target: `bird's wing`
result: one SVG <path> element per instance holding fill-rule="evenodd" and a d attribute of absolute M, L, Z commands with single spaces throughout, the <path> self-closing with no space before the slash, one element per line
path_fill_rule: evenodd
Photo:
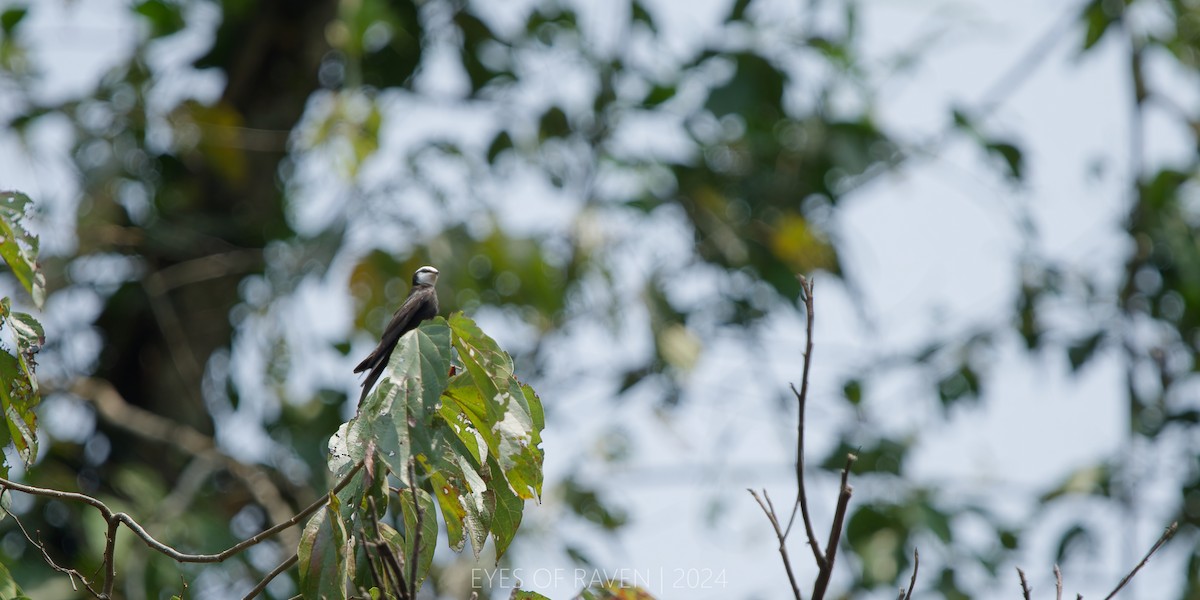
<path fill-rule="evenodd" d="M 415 288 L 397 311 L 385 329 L 379 344 L 366 358 L 355 367 L 354 372 L 358 373 L 373 368 L 389 355 L 401 336 L 416 325 L 415 317 L 422 300 Z"/>

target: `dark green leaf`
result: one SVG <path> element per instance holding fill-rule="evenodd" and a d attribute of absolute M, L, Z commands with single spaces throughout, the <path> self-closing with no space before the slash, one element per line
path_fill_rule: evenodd
<path fill-rule="evenodd" d="M 1087 25 L 1083 47 L 1085 51 L 1096 45 L 1114 22 L 1116 17 L 1109 8 L 1115 3 L 1107 0 L 1093 0 L 1084 8 L 1083 19 Z"/>
<path fill-rule="evenodd" d="M 305 598 L 347 599 L 346 589 L 353 550 L 349 545 L 351 541 L 342 518 L 339 499 L 331 494 L 327 505 L 310 519 L 304 530 L 298 550 L 300 591 Z"/>
<path fill-rule="evenodd" d="M 0 15 L 0 28 L 6 36 L 11 36 L 15 29 L 27 14 L 28 8 L 21 6 L 6 8 Z"/>
<path fill-rule="evenodd" d="M 843 397 L 852 405 L 857 406 L 861 404 L 863 394 L 862 383 L 861 379 L 850 379 L 845 382 L 843 386 Z"/>
<path fill-rule="evenodd" d="M 180 5 L 166 0 L 145 0 L 135 7 L 136 12 L 146 18 L 151 27 L 151 37 L 154 38 L 167 36 L 175 33 L 182 29 L 185 25 Z"/>
<path fill-rule="evenodd" d="M 1004 162 L 1008 170 L 1008 174 L 1009 178 L 1015 181 L 1020 181 L 1023 177 L 1023 155 L 1020 149 L 1016 146 L 1010 143 L 993 141 L 985 144 L 986 149 L 991 153 L 1001 158 Z"/>
<path fill-rule="evenodd" d="M 643 105 L 649 108 L 654 108 L 676 96 L 677 89 L 675 85 L 655 85 L 648 93 L 643 100 Z"/>
<path fill-rule="evenodd" d="M 786 85 L 786 76 L 766 59 L 756 54 L 742 53 L 733 56 L 736 71 L 730 80 L 712 90 L 705 107 L 718 117 L 733 114 L 773 121 L 783 114 L 782 104 L 783 92 Z"/>
<path fill-rule="evenodd" d="M 640 22 L 646 25 L 649 30 L 653 32 L 657 32 L 657 27 L 652 16 L 643 3 L 637 0 L 633 0 L 631 4 L 631 21 L 634 23 Z"/>
<path fill-rule="evenodd" d="M 595 490 L 580 484 L 573 479 L 569 479 L 564 483 L 563 494 L 563 500 L 575 513 L 587 520 L 597 524 L 607 530 L 615 530 L 625 525 L 628 519 L 626 513 L 621 509 L 607 505 Z"/>
<path fill-rule="evenodd" d="M 410 489 L 403 489 L 397 494 L 405 530 L 401 547 L 404 557 L 417 556 L 417 588 L 420 589 L 421 584 L 430 572 L 437 541 L 439 528 L 436 517 L 436 507 L 433 497 L 423 489 L 416 488 L 417 502 L 414 503 L 413 494 Z M 420 514 L 420 526 L 418 529 L 418 509 Z M 420 539 L 413 533 L 420 530 Z"/>
<path fill-rule="evenodd" d="M 545 140 L 551 138 L 563 137 L 570 133 L 571 129 L 567 114 L 560 108 L 554 105 L 542 115 L 539 121 L 539 140 Z"/>
<path fill-rule="evenodd" d="M 1100 346 L 1105 336 L 1105 332 L 1101 330 L 1069 346 L 1067 350 L 1068 358 L 1073 371 L 1077 371 L 1093 357 L 1096 351 Z"/>
<path fill-rule="evenodd" d="M 498 156 L 505 151 L 513 148 L 513 141 L 507 131 L 500 131 L 494 138 L 487 151 L 487 160 L 489 164 L 494 164 Z"/>
<path fill-rule="evenodd" d="M 727 23 L 735 21 L 744 21 L 746 16 L 746 11 L 750 4 L 751 0 L 735 0 L 730 12 L 726 18 L 725 22 Z"/>
<path fill-rule="evenodd" d="M 1086 551 L 1095 547 L 1097 541 L 1090 531 L 1082 525 L 1076 524 L 1069 528 L 1061 537 L 1056 552 L 1055 563 L 1060 564 L 1066 561 L 1069 556 L 1075 552 L 1082 549 Z"/>

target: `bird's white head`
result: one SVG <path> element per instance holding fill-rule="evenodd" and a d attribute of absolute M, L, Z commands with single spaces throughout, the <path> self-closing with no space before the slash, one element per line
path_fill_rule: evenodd
<path fill-rule="evenodd" d="M 439 274 L 439 272 L 435 267 L 429 266 L 422 266 L 414 273 L 413 280 L 413 285 L 426 285 L 431 286 L 435 285 Z"/>

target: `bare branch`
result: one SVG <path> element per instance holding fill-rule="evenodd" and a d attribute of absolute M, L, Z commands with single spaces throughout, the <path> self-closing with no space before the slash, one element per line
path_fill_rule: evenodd
<path fill-rule="evenodd" d="M 44 560 L 53 570 L 67 575 L 70 580 L 73 590 L 78 590 L 75 581 L 76 576 L 88 592 L 97 598 L 109 598 L 104 595 L 92 588 L 87 578 L 81 573 L 75 569 L 63 567 L 57 564 L 49 554 L 45 546 L 40 540 L 36 541 L 30 536 L 23 524 L 15 514 L 9 513 L 24 537 L 28 543 L 38 549 L 42 555 Z"/>
<path fill-rule="evenodd" d="M 911 600 L 912 592 L 915 587 L 919 566 L 919 554 L 917 548 L 914 547 L 913 554 L 913 569 L 908 590 L 901 589 L 901 594 L 898 600 Z"/>
<path fill-rule="evenodd" d="M 800 511 L 808 543 L 813 553 L 814 559 L 820 569 L 825 567 L 826 559 L 818 544 L 809 512 L 804 473 L 805 460 L 804 456 L 805 424 L 806 405 L 808 392 L 809 376 L 812 361 L 813 345 L 813 328 L 815 317 L 813 294 L 813 282 L 802 275 L 798 275 L 806 311 L 806 338 L 800 390 L 792 384 L 791 388 L 797 400 L 798 412 L 796 463 L 797 496 L 791 515 L 783 535 L 785 540 L 794 522 L 797 506 Z"/>
<path fill-rule="evenodd" d="M 1063 582 L 1061 570 L 1057 564 L 1054 564 L 1053 569 L 1055 578 L 1056 594 L 1056 600 L 1062 600 L 1063 586 Z"/>
<path fill-rule="evenodd" d="M 114 589 L 116 576 L 115 549 L 117 533 L 120 523 L 115 519 L 109 521 L 106 536 L 106 543 L 102 561 L 106 570 L 104 580 L 103 591 L 104 597 L 111 597 Z"/>
<path fill-rule="evenodd" d="M 1019 576 L 1019 580 L 1021 585 L 1024 600 L 1031 600 L 1031 590 L 1027 582 L 1026 575 L 1020 567 L 1016 567 L 1016 570 Z"/>
<path fill-rule="evenodd" d="M 1138 564 L 1134 567 L 1130 573 L 1125 576 L 1104 600 L 1110 600 L 1115 597 L 1120 590 L 1131 580 L 1148 561 L 1154 553 L 1166 543 L 1176 532 L 1178 528 L 1178 522 L 1173 522 L 1164 532 Z"/>
<path fill-rule="evenodd" d="M 298 523 L 324 506 L 326 502 L 324 498 L 315 502 L 296 515 L 217 554 L 191 554 L 183 553 L 155 539 L 136 521 L 126 513 L 113 511 L 104 502 L 87 495 L 27 485 L 0 478 L 0 489 L 9 489 L 33 495 L 78 502 L 89 505 L 97 509 L 108 526 L 104 559 L 106 568 L 105 591 L 100 593 L 88 588 L 97 597 L 109 599 L 115 578 L 115 542 L 118 526 L 124 524 L 149 547 L 179 562 L 206 563 L 221 562 L 266 539 Z M 361 459 L 333 488 L 332 493 L 336 493 L 346 486 L 364 465 Z M 43 554 L 50 567 L 73 576 L 78 576 L 88 585 L 86 579 L 76 571 L 58 567 L 50 558 L 43 548 Z"/>
<path fill-rule="evenodd" d="M 827 544 L 825 549 L 826 563 L 820 567 L 815 583 L 812 596 L 813 600 L 822 600 L 826 591 L 834 566 L 837 550 L 853 490 L 848 481 L 850 469 L 858 457 L 853 454 L 848 454 L 846 462 L 841 474 L 840 492 Z"/>
<path fill-rule="evenodd" d="M 293 553 L 290 557 L 286 559 L 277 566 L 260 581 L 242 600 L 251 600 L 261 594 L 273 579 L 293 566 L 298 562 L 298 553 Z"/>
<path fill-rule="evenodd" d="M 748 491 L 760 506 L 772 525 L 779 542 L 779 551 L 790 583 L 796 600 L 802 600 L 802 594 L 798 585 L 791 565 L 786 546 L 786 538 L 784 533 L 780 526 L 777 516 L 774 512 L 773 508 L 769 508 L 769 500 L 765 503 L 761 497 L 752 489 L 748 489 Z M 762 495 L 766 496 L 766 491 L 764 490 Z"/>

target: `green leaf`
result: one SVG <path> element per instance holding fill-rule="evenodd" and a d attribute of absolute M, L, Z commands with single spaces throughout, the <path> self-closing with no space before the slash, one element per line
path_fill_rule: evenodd
<path fill-rule="evenodd" d="M 423 489 L 416 488 L 417 502 L 414 503 L 412 490 L 402 490 L 398 495 L 405 531 L 400 547 L 405 557 L 417 556 L 417 579 L 416 586 L 418 590 L 430 571 L 438 538 L 438 528 L 434 498 Z M 418 530 L 417 505 L 420 511 L 420 539 L 411 533 Z"/>
<path fill-rule="evenodd" d="M 848 379 L 843 386 L 843 397 L 852 405 L 856 406 L 860 405 L 862 401 L 863 391 L 862 381 L 859 379 Z"/>
<path fill-rule="evenodd" d="M 513 141 L 507 131 L 500 131 L 494 138 L 487 151 L 487 160 L 489 164 L 494 164 L 498 156 L 505 151 L 513 148 Z"/>
<path fill-rule="evenodd" d="M 774 120 L 783 114 L 782 101 L 787 79 L 785 74 L 760 55 L 749 53 L 734 54 L 736 71 L 733 77 L 725 83 L 711 90 L 706 106 L 715 116 L 720 117 L 730 114 L 734 114 L 768 120 Z"/>
<path fill-rule="evenodd" d="M 352 541 L 347 531 L 341 515 L 340 503 L 336 495 L 330 494 L 328 504 L 311 518 L 304 529 L 298 551 L 300 590 L 304 598 L 347 599 L 346 588 L 351 576 L 353 550 L 350 545 Z"/>
<path fill-rule="evenodd" d="M 453 341 L 466 370 L 447 391 L 447 399 L 454 402 L 487 444 L 488 452 L 497 462 L 509 486 L 518 497 L 525 499 L 537 499 L 541 493 L 543 453 L 540 448 L 544 417 L 540 401 L 532 390 L 515 379 L 511 357 L 500 349 L 494 340 L 482 332 L 474 322 L 460 313 L 451 316 L 449 324 L 454 333 Z"/>
<path fill-rule="evenodd" d="M 541 117 L 539 121 L 539 139 L 543 141 L 550 138 L 563 137 L 567 135 L 571 131 L 569 120 L 565 112 L 559 106 L 551 106 Z"/>
<path fill-rule="evenodd" d="M 1109 8 L 1113 3 L 1107 0 L 1093 0 L 1084 8 L 1083 19 L 1087 25 L 1083 47 L 1085 51 L 1096 45 L 1115 21 L 1120 12 L 1114 15 Z"/>
<path fill-rule="evenodd" d="M 646 25 L 651 32 L 657 32 L 658 29 L 652 16 L 643 3 L 637 0 L 633 0 L 631 4 L 631 22 L 636 23 L 640 22 Z"/>
<path fill-rule="evenodd" d="M 151 27 L 151 37 L 156 38 L 171 35 L 183 29 L 185 22 L 182 15 L 181 6 L 175 3 L 162 0 L 147 0 L 138 4 L 135 8 L 135 12 L 146 18 Z"/>
<path fill-rule="evenodd" d="M 38 246 L 38 238 L 26 230 L 20 223 L 25 216 L 31 202 L 27 195 L 17 192 L 0 192 L 0 256 L 33 300 L 36 307 L 41 308 L 44 302 L 45 292 L 45 277 L 37 264 Z"/>
<path fill-rule="evenodd" d="M 1105 336 L 1105 332 L 1101 330 L 1071 345 L 1067 350 L 1068 358 L 1073 372 L 1079 371 L 1095 354 Z"/>
<path fill-rule="evenodd" d="M 3 563 L 0 563 L 0 598 L 6 599 L 15 599 L 24 597 L 22 590 Z"/>
<path fill-rule="evenodd" d="M 751 0 L 735 0 L 734 4 L 730 12 L 725 21 L 727 23 L 734 21 L 741 21 L 745 20 L 745 14 Z"/>
<path fill-rule="evenodd" d="M 1018 147 L 1011 143 L 995 141 L 985 143 L 985 147 L 988 152 L 1001 158 L 1004 162 L 1008 170 L 1008 175 L 1011 180 L 1018 181 L 1023 180 L 1023 153 Z"/>
<path fill-rule="evenodd" d="M 674 97 L 678 91 L 676 85 L 655 85 L 647 94 L 643 101 L 643 105 L 648 108 L 653 108 L 658 106 Z"/>
<path fill-rule="evenodd" d="M 40 324 L 28 314 L 12 312 L 10 298 L 2 298 L 0 302 L 0 331 L 6 326 L 13 330 L 17 348 L 16 356 L 0 349 L 0 411 L 4 416 L 7 427 L 4 441 L 12 444 L 26 466 L 32 465 L 38 451 L 37 430 L 37 416 L 34 409 L 40 401 L 34 356 L 44 341 L 44 335 Z M 7 454 L 0 471 L 7 476 Z"/>
<path fill-rule="evenodd" d="M 0 28 L 6 36 L 11 36 L 16 28 L 26 15 L 28 10 L 27 7 L 19 6 L 5 9 L 0 15 Z"/>
<path fill-rule="evenodd" d="M 1064 563 L 1069 556 L 1080 550 L 1091 551 L 1096 547 L 1097 541 L 1094 535 L 1086 528 L 1080 524 L 1076 524 L 1071 527 L 1061 536 L 1056 552 L 1055 563 L 1060 564 Z"/>
<path fill-rule="evenodd" d="M 535 592 L 520 590 L 516 590 L 514 589 L 510 596 L 510 600 L 551 600 L 551 599 Z"/>

